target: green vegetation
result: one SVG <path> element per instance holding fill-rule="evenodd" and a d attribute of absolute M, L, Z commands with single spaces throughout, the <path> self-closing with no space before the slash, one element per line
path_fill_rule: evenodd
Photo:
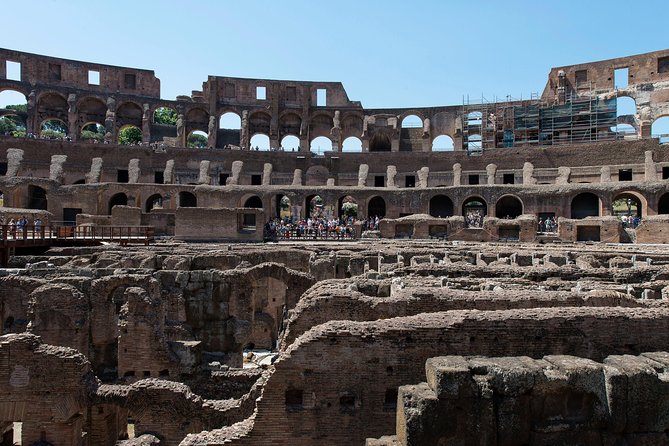
<path fill-rule="evenodd" d="M 131 145 L 139 143 L 142 141 L 142 134 L 141 130 L 137 127 L 133 126 L 128 126 L 121 129 L 119 133 L 118 139 L 118 143 L 122 145 Z"/>
<path fill-rule="evenodd" d="M 354 202 L 344 202 L 342 205 L 342 213 L 345 219 L 346 218 L 353 217 L 357 217 L 358 211 L 358 204 Z"/>
<path fill-rule="evenodd" d="M 160 107 L 155 110 L 154 115 L 154 124 L 161 124 L 165 125 L 176 126 L 177 114 L 175 110 L 170 108 L 164 107 Z"/>
<path fill-rule="evenodd" d="M 59 120 L 52 119 L 46 121 L 42 124 L 40 133 L 41 137 L 46 138 L 61 139 L 65 137 L 68 133 L 68 129 L 65 123 Z"/>
<path fill-rule="evenodd" d="M 85 141 L 96 141 L 101 142 L 104 140 L 104 136 L 105 130 L 103 126 L 99 124 L 95 123 L 91 123 L 84 126 L 81 133 L 80 138 Z"/>
<path fill-rule="evenodd" d="M 201 134 L 193 132 L 189 136 L 187 142 L 187 147 L 192 148 L 203 148 L 207 147 L 207 143 L 208 141 L 207 137 Z"/>
<path fill-rule="evenodd" d="M 10 135 L 16 137 L 26 137 L 26 126 L 22 118 L 17 115 L 6 115 L 1 117 L 0 118 L 0 134 L 5 135 Z M 27 109 L 27 104 L 18 104 L 16 105 L 8 105 L 3 108 L 19 112 L 26 113 Z"/>

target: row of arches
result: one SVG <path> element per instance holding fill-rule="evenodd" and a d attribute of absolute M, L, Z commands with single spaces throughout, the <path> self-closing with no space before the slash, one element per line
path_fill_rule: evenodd
<path fill-rule="evenodd" d="M 153 194 L 146 199 L 143 210 L 148 213 L 154 210 L 161 209 L 163 208 L 163 204 L 164 196 L 160 194 Z M 178 195 L 178 207 L 197 207 L 197 198 L 195 194 L 187 191 L 181 191 Z M 108 203 L 108 215 L 111 215 L 113 206 L 128 206 L 128 196 L 124 193 L 115 193 L 110 199 Z"/>

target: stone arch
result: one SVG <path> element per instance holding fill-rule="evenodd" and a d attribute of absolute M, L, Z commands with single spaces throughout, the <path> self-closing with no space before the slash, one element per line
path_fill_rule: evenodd
<path fill-rule="evenodd" d="M 262 199 L 258 196 L 256 195 L 252 195 L 245 199 L 243 203 L 244 203 L 242 207 L 247 208 L 257 208 L 262 209 L 264 208 Z"/>
<path fill-rule="evenodd" d="M 256 133 L 251 137 L 250 142 L 250 149 L 253 150 L 264 151 L 268 151 L 272 148 L 270 147 L 271 141 L 268 135 L 263 133 Z"/>
<path fill-rule="evenodd" d="M 8 134 L 15 137 L 21 137 L 26 136 L 27 132 L 28 113 L 23 111 L 24 107 L 27 111 L 27 100 L 25 94 L 15 89 L 5 89 L 0 91 L 0 125 L 1 133 Z"/>
<path fill-rule="evenodd" d="M 382 197 L 378 196 L 374 196 L 368 200 L 367 209 L 367 217 L 375 217 L 384 218 L 386 214 L 386 202 Z"/>
<path fill-rule="evenodd" d="M 299 114 L 289 111 L 282 114 L 279 119 L 279 134 L 283 136 L 290 135 L 299 136 L 302 122 L 302 119 Z"/>
<path fill-rule="evenodd" d="M 306 217 L 318 218 L 323 216 L 323 214 L 325 207 L 325 201 L 320 194 L 314 194 L 306 197 L 305 202 L 305 213 Z"/>
<path fill-rule="evenodd" d="M 172 127 L 176 127 L 176 122 L 178 114 L 176 108 L 170 106 L 164 105 L 160 105 L 154 109 L 152 116 L 152 124 L 157 125 Z"/>
<path fill-rule="evenodd" d="M 39 95 L 37 102 L 37 107 L 38 121 L 43 122 L 51 118 L 57 119 L 66 123 L 68 119 L 68 106 L 66 97 L 59 93 L 51 91 L 45 92 Z"/>
<path fill-rule="evenodd" d="M 143 133 L 141 127 L 133 124 L 125 124 L 119 128 L 117 142 L 122 145 L 133 145 L 141 143 L 143 137 Z"/>
<path fill-rule="evenodd" d="M 359 215 L 359 206 L 357 201 L 352 195 L 346 195 L 339 198 L 338 203 L 338 214 L 339 218 L 350 217 L 357 219 Z M 344 208 L 349 203 L 355 206 L 348 206 L 349 210 Z"/>
<path fill-rule="evenodd" d="M 312 139 L 310 143 L 310 151 L 318 154 L 322 154 L 327 151 L 332 151 L 333 144 L 331 139 L 326 136 L 319 136 Z"/>
<path fill-rule="evenodd" d="M 429 202 L 429 215 L 436 217 L 443 218 L 450 217 L 454 215 L 454 203 L 450 198 L 443 194 L 439 194 L 432 197 Z"/>
<path fill-rule="evenodd" d="M 363 126 L 364 118 L 362 114 L 357 113 L 353 112 L 345 113 L 341 121 L 342 139 L 346 139 L 351 136 L 360 137 L 363 132 Z"/>
<path fill-rule="evenodd" d="M 376 131 L 370 140 L 369 147 L 369 152 L 390 152 L 392 147 L 391 140 L 390 136 L 385 132 Z"/>
<path fill-rule="evenodd" d="M 188 135 L 195 131 L 201 131 L 205 133 L 209 132 L 208 131 L 209 119 L 209 114 L 204 108 L 198 107 L 193 107 L 187 111 L 185 118 L 186 118 L 186 126 L 185 133 Z"/>
<path fill-rule="evenodd" d="M 497 200 L 495 208 L 495 216 L 498 218 L 504 218 L 509 217 L 513 219 L 523 214 L 524 207 L 522 201 L 517 196 L 513 195 L 504 195 Z"/>
<path fill-rule="evenodd" d="M 318 113 L 311 117 L 309 125 L 309 136 L 312 141 L 320 136 L 330 137 L 330 132 L 334 125 L 332 116 L 328 114 L 324 113 Z"/>
<path fill-rule="evenodd" d="M 241 118 L 239 114 L 234 111 L 228 110 L 220 115 L 219 121 L 218 132 L 216 141 L 218 147 L 235 146 L 239 147 L 241 144 Z"/>
<path fill-rule="evenodd" d="M 669 143 L 669 115 L 663 115 L 654 120 L 651 126 L 651 134 L 654 138 L 658 138 L 661 143 Z"/>
<path fill-rule="evenodd" d="M 80 122 L 91 122 L 104 123 L 107 111 L 107 107 L 105 103 L 102 99 L 95 96 L 87 96 L 79 99 L 77 106 Z"/>
<path fill-rule="evenodd" d="M 423 126 L 423 122 L 427 116 L 422 111 L 413 109 L 408 109 L 410 110 L 406 110 L 398 116 L 398 120 L 401 124 L 400 126 L 404 128 L 410 128 L 421 127 Z M 414 116 L 413 121 L 414 125 L 411 127 L 403 127 L 404 122 L 409 116 Z"/>
<path fill-rule="evenodd" d="M 300 141 L 298 137 L 294 135 L 285 135 L 281 140 L 280 147 L 281 145 L 282 150 L 287 151 L 299 151 L 300 145 Z"/>
<path fill-rule="evenodd" d="M 262 134 L 269 135 L 271 131 L 271 122 L 272 118 L 269 114 L 263 111 L 256 111 L 251 113 L 249 117 L 248 124 L 249 128 L 248 133 L 249 135 Z"/>
<path fill-rule="evenodd" d="M 115 206 L 127 206 L 128 204 L 128 198 L 126 194 L 124 193 L 117 193 L 111 197 L 108 204 L 108 215 L 112 215 L 112 208 Z"/>
<path fill-rule="evenodd" d="M 309 167 L 305 173 L 305 185 L 310 186 L 322 186 L 326 185 L 330 173 L 326 166 L 319 165 L 314 165 Z"/>
<path fill-rule="evenodd" d="M 34 185 L 28 185 L 28 208 L 38 210 L 47 210 L 48 206 L 47 194 L 46 190 L 41 187 Z"/>
<path fill-rule="evenodd" d="M 631 191 L 622 191 L 616 194 L 615 194 L 611 203 L 612 209 L 612 215 L 617 216 L 621 216 L 623 215 L 636 217 L 640 218 L 647 215 L 647 201 L 643 195 L 637 192 Z"/>
<path fill-rule="evenodd" d="M 475 216 L 477 215 L 483 217 L 487 214 L 487 203 L 485 199 L 478 195 L 470 196 L 463 201 L 462 208 L 462 215 L 465 217 L 474 215 Z"/>
<path fill-rule="evenodd" d="M 16 88 L 12 87 L 0 87 L 0 109 L 4 109 L 8 105 L 20 105 L 27 104 L 27 95 L 22 91 Z"/>
<path fill-rule="evenodd" d="M 140 129 L 142 128 L 143 108 L 138 104 L 131 101 L 126 101 L 119 105 L 116 111 L 116 127 L 120 130 L 124 127 L 131 125 Z"/>
<path fill-rule="evenodd" d="M 282 219 L 292 217 L 292 200 L 287 195 L 283 194 L 277 194 L 274 199 L 275 201 L 275 216 Z"/>
<path fill-rule="evenodd" d="M 450 151 L 454 151 L 454 139 L 449 135 L 443 134 L 435 137 L 432 142 L 432 152 Z"/>
<path fill-rule="evenodd" d="M 81 130 L 79 136 L 80 140 L 85 141 L 91 142 L 96 141 L 100 142 L 104 140 L 105 128 L 103 122 L 87 121 L 82 125 Z"/>
<path fill-rule="evenodd" d="M 413 113 L 408 114 L 401 118 L 401 128 L 423 128 L 423 119 L 419 116 Z"/>
<path fill-rule="evenodd" d="M 147 198 L 146 203 L 145 211 L 148 213 L 152 211 L 154 209 L 162 209 L 163 205 L 163 199 L 162 195 L 158 194 L 153 194 Z"/>
<path fill-rule="evenodd" d="M 68 125 L 65 120 L 56 118 L 48 118 L 41 122 L 40 127 L 40 133 L 41 137 L 50 139 L 53 138 L 62 138 L 68 135 L 69 131 Z"/>
<path fill-rule="evenodd" d="M 179 207 L 197 207 L 197 199 L 196 195 L 190 192 L 186 191 L 181 191 L 178 196 L 179 202 Z"/>
<path fill-rule="evenodd" d="M 350 136 L 343 140 L 342 147 L 342 152 L 362 152 L 362 142 L 359 137 L 354 136 Z"/>
<path fill-rule="evenodd" d="M 188 134 L 186 142 L 186 146 L 189 148 L 197 148 L 199 149 L 206 148 L 208 143 L 208 135 L 205 131 L 201 130 L 193 130 Z"/>
<path fill-rule="evenodd" d="M 571 201 L 571 219 L 580 219 L 591 216 L 600 216 L 601 202 L 600 197 L 593 193 L 589 192 L 583 192 L 573 197 Z"/>

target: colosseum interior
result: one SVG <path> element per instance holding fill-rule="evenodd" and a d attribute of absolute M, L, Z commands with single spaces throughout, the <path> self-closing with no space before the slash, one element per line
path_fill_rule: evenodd
<path fill-rule="evenodd" d="M 662 445 L 669 444 L 669 273 L 669 135 L 655 135 L 653 124 L 669 115 L 669 50 L 551 69 L 543 94 L 532 99 L 407 109 L 369 109 L 350 99 L 341 83 L 285 81 L 208 76 L 201 89 L 169 101 L 160 98 L 160 81 L 152 71 L 70 60 L 0 49 L 0 94 L 10 89 L 26 100 L 0 109 L 0 238 L 0 423 L 3 445 L 141 446 L 270 445 Z"/>

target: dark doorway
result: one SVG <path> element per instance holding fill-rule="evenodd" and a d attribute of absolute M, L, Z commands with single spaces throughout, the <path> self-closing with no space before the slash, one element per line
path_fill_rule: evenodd
<path fill-rule="evenodd" d="M 599 197 L 595 194 L 585 192 L 587 193 L 582 193 L 573 198 L 571 205 L 571 219 L 581 219 L 587 217 L 600 215 L 600 209 Z"/>
<path fill-rule="evenodd" d="M 443 218 L 453 216 L 454 205 L 451 199 L 444 195 L 436 195 L 430 199 L 429 206 L 429 214 L 434 217 Z"/>
<path fill-rule="evenodd" d="M 384 199 L 378 196 L 371 199 L 368 204 L 368 210 L 367 217 L 375 217 L 384 218 L 386 213 L 386 204 Z"/>

